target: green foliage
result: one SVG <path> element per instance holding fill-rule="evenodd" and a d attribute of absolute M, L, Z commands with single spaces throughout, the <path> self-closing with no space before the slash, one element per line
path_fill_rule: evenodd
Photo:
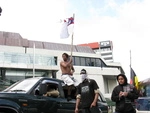
<path fill-rule="evenodd" d="M 108 105 L 109 106 L 115 106 L 115 102 L 114 102 L 110 99 L 109 98 L 105 98 Z"/>

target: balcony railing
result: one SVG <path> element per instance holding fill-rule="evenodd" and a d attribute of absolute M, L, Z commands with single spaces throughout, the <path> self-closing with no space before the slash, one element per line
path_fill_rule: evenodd
<path fill-rule="evenodd" d="M 35 54 L 35 58 L 33 55 L 33 54 L 17 53 L 16 53 L 0 52 L 0 63 L 9 64 L 24 64 L 28 65 L 29 64 L 33 64 L 34 61 L 35 65 L 51 66 L 56 66 L 57 64 L 57 57 L 53 56 L 47 56 Z"/>

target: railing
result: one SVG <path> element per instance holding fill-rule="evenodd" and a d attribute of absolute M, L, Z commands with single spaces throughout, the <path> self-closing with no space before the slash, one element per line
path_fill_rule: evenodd
<path fill-rule="evenodd" d="M 48 56 L 40 55 L 35 54 L 35 59 L 32 59 L 34 58 L 33 55 L 33 54 L 18 53 L 14 53 L 0 52 L 0 63 L 9 64 L 27 64 L 25 65 L 29 64 L 33 64 L 33 61 L 35 60 L 35 64 L 38 65 L 49 66 L 53 66 L 57 65 L 57 57 L 52 56 Z"/>

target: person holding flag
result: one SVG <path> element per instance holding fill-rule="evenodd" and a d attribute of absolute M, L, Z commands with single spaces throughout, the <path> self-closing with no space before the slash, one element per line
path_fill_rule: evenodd
<path fill-rule="evenodd" d="M 111 100 L 115 102 L 116 104 L 115 113 L 136 113 L 136 111 L 134 107 L 134 100 L 138 98 L 139 97 L 139 93 L 135 87 L 135 86 L 132 85 L 127 82 L 127 78 L 124 74 L 120 74 L 117 76 L 117 80 L 119 84 L 120 85 L 118 85 L 114 88 L 111 96 Z"/>
<path fill-rule="evenodd" d="M 75 83 L 75 82 L 72 78 L 71 76 L 73 76 L 73 74 L 75 71 L 75 70 L 72 64 L 72 59 L 68 57 L 70 56 L 66 53 L 63 53 L 62 55 L 63 61 L 60 62 L 60 67 L 62 72 L 61 79 L 65 82 L 63 83 L 67 84 L 68 88 L 68 92 L 67 99 L 69 102 L 71 99 L 71 93 L 72 87 Z"/>
<path fill-rule="evenodd" d="M 67 84 L 68 88 L 68 95 L 67 100 L 70 101 L 71 99 L 71 92 L 73 85 L 76 86 L 77 82 L 73 77 L 73 73 L 75 72 L 74 68 L 72 64 L 72 60 L 73 44 L 73 25 L 72 28 L 72 32 L 70 33 L 69 33 L 68 29 L 69 31 L 68 27 L 74 24 L 74 15 L 73 13 L 73 17 L 68 18 L 65 20 L 64 21 L 62 27 L 61 33 L 60 34 L 60 38 L 65 39 L 63 38 L 67 38 L 71 35 L 70 34 L 72 34 L 71 45 L 71 54 L 69 59 L 69 55 L 67 53 L 63 53 L 62 55 L 63 61 L 60 62 L 60 67 L 62 72 L 62 76 L 61 77 L 63 81 Z"/>

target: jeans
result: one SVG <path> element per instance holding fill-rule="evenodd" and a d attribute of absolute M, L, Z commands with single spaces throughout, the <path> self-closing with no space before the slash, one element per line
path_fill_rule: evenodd
<path fill-rule="evenodd" d="M 86 108 L 82 109 L 82 113 L 101 113 L 101 112 L 97 106 L 95 106 L 91 108 Z"/>

